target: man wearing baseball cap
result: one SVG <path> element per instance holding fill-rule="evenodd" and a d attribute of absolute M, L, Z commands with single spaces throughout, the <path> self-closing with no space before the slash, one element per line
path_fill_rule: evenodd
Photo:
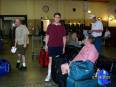
<path fill-rule="evenodd" d="M 103 30 L 103 25 L 101 21 L 97 20 L 95 15 L 91 15 L 90 18 L 90 19 L 92 23 L 91 29 L 91 33 L 94 38 L 94 44 L 98 52 L 100 53 L 101 51 L 102 38 L 101 38 Z"/>

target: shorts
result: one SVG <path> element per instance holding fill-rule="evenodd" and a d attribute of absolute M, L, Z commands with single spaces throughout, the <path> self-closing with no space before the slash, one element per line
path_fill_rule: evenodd
<path fill-rule="evenodd" d="M 25 55 L 26 49 L 25 47 L 24 49 L 24 45 L 17 45 L 17 54 Z"/>
<path fill-rule="evenodd" d="M 61 55 L 63 52 L 63 47 L 48 47 L 48 53 L 50 57 L 54 57 L 58 55 Z"/>

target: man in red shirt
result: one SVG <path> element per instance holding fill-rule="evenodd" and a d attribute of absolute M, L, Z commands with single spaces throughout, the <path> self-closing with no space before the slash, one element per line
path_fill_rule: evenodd
<path fill-rule="evenodd" d="M 48 73 L 48 74 L 45 80 L 46 81 L 50 81 L 51 76 L 51 72 L 52 58 L 56 57 L 55 56 L 63 54 L 65 51 L 66 37 L 66 32 L 64 27 L 60 22 L 61 18 L 61 14 L 59 13 L 55 13 L 54 16 L 54 20 L 48 27 L 46 34 L 46 41 L 45 39 L 46 45 L 46 49 L 48 49 L 49 57 Z"/>

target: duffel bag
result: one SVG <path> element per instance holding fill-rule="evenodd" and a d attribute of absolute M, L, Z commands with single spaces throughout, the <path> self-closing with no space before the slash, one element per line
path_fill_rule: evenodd
<path fill-rule="evenodd" d="M 94 65 L 91 61 L 87 60 L 88 61 L 77 61 L 73 62 L 70 66 L 70 70 L 69 77 L 75 80 L 83 80 L 87 79 L 92 78 L 92 77 L 94 74 Z"/>
<path fill-rule="evenodd" d="M 8 61 L 4 59 L 0 59 L 0 76 L 3 76 L 9 73 L 11 68 L 9 61 Z"/>

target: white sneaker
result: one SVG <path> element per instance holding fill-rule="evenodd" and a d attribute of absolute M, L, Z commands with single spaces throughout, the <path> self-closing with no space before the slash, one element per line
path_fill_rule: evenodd
<path fill-rule="evenodd" d="M 44 81 L 48 82 L 49 81 L 51 80 L 51 76 L 47 75 L 47 76 Z"/>

